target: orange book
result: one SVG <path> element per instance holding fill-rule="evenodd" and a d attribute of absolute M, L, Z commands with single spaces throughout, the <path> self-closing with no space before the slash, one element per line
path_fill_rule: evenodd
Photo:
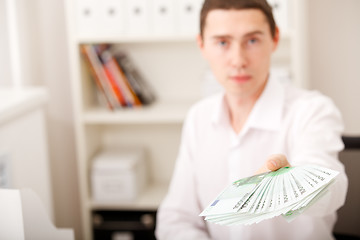
<path fill-rule="evenodd" d="M 128 104 L 128 106 L 141 106 L 142 104 L 138 97 L 131 88 L 127 79 L 121 68 L 118 65 L 118 64 L 115 59 L 110 52 L 110 51 L 106 50 L 102 52 L 101 56 L 106 67 L 111 73 L 114 79 L 118 85 L 122 92 L 125 99 Z"/>
<path fill-rule="evenodd" d="M 128 105 L 126 100 L 114 77 L 110 70 L 106 65 L 104 65 L 104 69 L 110 83 L 114 92 L 115 93 L 118 100 L 123 107 L 126 107 Z"/>
<path fill-rule="evenodd" d="M 90 73 L 94 80 L 96 84 L 98 89 L 101 93 L 107 103 L 108 108 L 111 110 L 115 109 L 106 93 L 104 84 L 100 79 L 100 78 L 96 72 L 93 65 L 89 55 L 89 50 L 87 45 L 81 45 L 80 48 L 81 53 L 85 61 Z"/>
<path fill-rule="evenodd" d="M 104 67 L 103 62 L 99 55 L 100 53 L 98 47 L 98 45 L 87 45 L 86 47 L 88 54 L 90 60 L 95 72 L 103 86 L 105 93 L 114 109 L 122 107 L 120 102 L 119 102 L 111 84 L 110 80 L 109 80 Z"/>

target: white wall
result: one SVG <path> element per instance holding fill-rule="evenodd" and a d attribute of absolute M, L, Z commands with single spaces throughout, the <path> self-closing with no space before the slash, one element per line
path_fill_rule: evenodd
<path fill-rule="evenodd" d="M 38 38 L 37 15 L 33 12 L 35 5 L 34 4 L 36 0 L 16 0 L 16 18 L 18 30 L 18 34 L 19 42 L 9 42 L 9 31 L 8 27 L 9 21 L 9 15 L 7 12 L 7 1 L 3 0 L 0 3 L 0 53 L 1 51 L 0 60 L 0 86 L 13 86 L 13 80 L 11 65 L 12 57 L 11 59 L 10 48 L 14 46 L 18 47 L 20 62 L 20 67 L 17 71 L 17 73 L 22 76 L 21 81 L 23 85 L 28 85 L 41 84 L 41 78 L 39 77 L 39 73 L 41 62 L 37 61 L 37 56 L 39 45 L 37 40 Z"/>
<path fill-rule="evenodd" d="M 59 227 L 70 227 L 75 229 L 76 239 L 80 239 L 80 226 L 79 195 L 77 179 L 77 169 L 75 153 L 75 145 L 71 94 L 69 74 L 67 40 L 65 24 L 64 1 L 62 0 L 53 1 L 45 0 L 32 0 L 32 2 L 36 2 L 34 12 L 37 16 L 38 20 L 38 31 L 39 35 L 37 40 L 39 44 L 38 55 L 41 65 L 40 74 L 41 82 L 49 89 L 50 99 L 48 110 L 48 118 L 50 154 L 53 183 L 56 224 Z"/>
<path fill-rule="evenodd" d="M 359 108 L 360 98 L 360 0 L 309 0 L 309 18 L 310 30 L 309 35 L 310 55 L 310 87 L 319 90 L 333 99 L 342 112 L 345 123 L 345 133 L 352 135 L 360 135 L 360 112 Z"/>
<path fill-rule="evenodd" d="M 76 239 L 81 239 L 80 234 L 80 216 L 77 177 L 77 170 L 75 154 L 75 146 L 70 88 L 67 41 L 65 25 L 64 0 L 17 0 L 18 6 L 18 20 L 20 32 L 20 48 L 22 64 L 23 80 L 24 85 L 41 85 L 47 87 L 49 95 L 49 99 L 47 109 L 47 118 L 49 155 L 51 171 L 55 218 L 55 225 L 60 228 L 74 228 L 76 235 Z M 3 19 L 3 14 L 6 1 L 0 0 L 0 10 L 1 20 Z M 8 38 L 5 33 L 0 35 L 0 44 Z M 6 59 L 0 55 L 0 64 L 7 64 Z M 0 30 L 4 33 L 2 20 L 0 21 Z M 3 74 L 0 71 L 0 79 L 3 78 Z"/>
<path fill-rule="evenodd" d="M 2 33 L 6 33 L 8 29 L 7 28 L 7 24 L 6 5 L 6 1 L 0 1 L 0 54 L 1 52 L 0 59 L 0 86 L 7 86 L 11 85 L 10 65 L 9 62 L 9 48 L 8 35 Z"/>

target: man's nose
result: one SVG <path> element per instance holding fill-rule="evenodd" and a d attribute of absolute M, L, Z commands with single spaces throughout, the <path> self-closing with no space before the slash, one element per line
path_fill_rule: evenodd
<path fill-rule="evenodd" d="M 245 51 L 239 43 L 239 45 L 235 45 L 232 50 L 230 56 L 230 60 L 231 66 L 237 69 L 247 68 L 246 67 L 248 63 L 248 62 Z"/>

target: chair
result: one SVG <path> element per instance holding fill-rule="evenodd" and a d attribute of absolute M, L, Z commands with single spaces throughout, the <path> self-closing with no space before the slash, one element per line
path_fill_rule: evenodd
<path fill-rule="evenodd" d="M 360 186 L 358 185 L 360 182 L 360 137 L 354 137 L 344 136 L 342 137 L 345 147 L 345 149 L 339 154 L 340 161 L 344 164 L 346 173 L 348 177 L 349 183 L 347 196 L 345 204 L 338 212 L 338 220 L 334 228 L 334 235 L 337 240 L 360 240 Z"/>

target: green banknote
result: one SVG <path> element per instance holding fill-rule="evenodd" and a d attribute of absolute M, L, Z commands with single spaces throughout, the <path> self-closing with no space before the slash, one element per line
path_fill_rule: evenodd
<path fill-rule="evenodd" d="M 291 221 L 326 194 L 328 188 L 334 181 L 339 172 L 315 165 L 303 165 L 305 166 L 290 167 L 282 168 L 273 172 L 269 172 L 237 180 L 225 188 L 200 214 L 207 221 L 223 225 L 250 224 L 257 223 L 280 215 L 284 216 L 286 220 Z"/>

